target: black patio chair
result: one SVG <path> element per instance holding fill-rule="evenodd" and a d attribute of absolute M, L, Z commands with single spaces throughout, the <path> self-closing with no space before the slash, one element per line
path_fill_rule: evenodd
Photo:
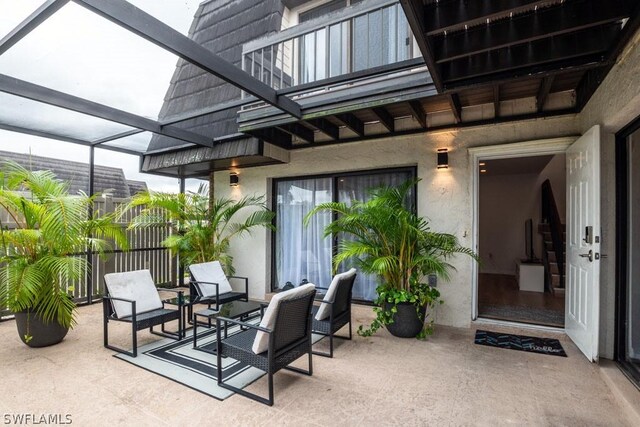
<path fill-rule="evenodd" d="M 248 278 L 239 276 L 226 276 L 219 261 L 212 261 L 212 262 L 193 264 L 189 266 L 190 278 L 190 295 L 197 296 L 197 302 L 205 304 L 217 311 L 220 309 L 220 305 L 237 300 L 248 301 Z M 231 285 L 228 279 L 236 279 L 244 282 L 244 288 L 239 290 L 234 290 Z"/>
<path fill-rule="evenodd" d="M 178 340 L 182 339 L 184 334 L 183 319 L 183 307 L 182 302 L 184 298 L 182 290 L 156 288 L 149 270 L 139 270 L 137 271 L 105 274 L 104 281 L 107 292 L 103 297 L 103 319 L 104 347 L 137 358 L 137 331 L 148 328 L 151 333 L 160 336 Z M 108 325 L 110 321 L 116 321 L 130 323 L 132 330 L 132 351 L 127 351 L 123 349 L 109 344 Z M 164 303 L 159 296 L 159 291 L 175 292 L 178 296 L 177 309 L 169 309 L 164 307 Z M 174 320 L 178 320 L 178 332 L 170 332 L 165 330 L 165 323 Z M 161 324 L 161 332 L 154 331 L 153 327 Z"/>
<path fill-rule="evenodd" d="M 257 325 L 222 317 L 217 317 L 217 379 L 218 385 L 259 402 L 272 406 L 274 402 L 273 374 L 282 369 L 286 369 L 308 375 L 313 374 L 312 359 L 311 324 L 312 326 L 311 311 L 315 295 L 315 285 L 308 284 L 289 291 L 282 292 L 273 297 L 259 326 Z M 268 398 L 234 387 L 224 382 L 222 375 L 222 357 L 230 357 L 266 372 L 268 376 Z M 308 353 L 308 371 L 288 366 L 288 365 Z M 227 337 L 227 324 L 240 325 L 241 331 Z"/>
<path fill-rule="evenodd" d="M 313 320 L 312 331 L 317 334 L 329 337 L 329 353 L 324 352 L 314 351 L 313 354 L 325 357 L 333 357 L 334 346 L 333 341 L 336 338 L 352 340 L 351 306 L 353 285 L 356 277 L 356 269 L 352 269 L 347 272 L 335 275 L 328 289 L 319 287 L 316 289 L 323 289 L 327 291 L 320 306 L 314 306 L 312 310 Z M 349 327 L 349 337 L 334 335 L 348 323 Z"/>

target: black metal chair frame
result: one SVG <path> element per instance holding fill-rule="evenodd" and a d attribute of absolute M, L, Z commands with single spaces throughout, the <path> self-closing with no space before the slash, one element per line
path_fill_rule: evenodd
<path fill-rule="evenodd" d="M 179 301 L 177 310 L 172 310 L 164 308 L 164 301 L 163 308 L 157 309 L 142 313 L 136 313 L 136 301 L 122 298 L 112 297 L 107 294 L 103 296 L 103 321 L 104 347 L 133 357 L 137 357 L 137 331 L 148 328 L 151 333 L 159 336 L 179 340 L 183 338 L 185 334 L 185 329 L 183 323 L 183 307 L 184 291 L 180 290 L 160 288 L 155 288 L 159 291 L 164 291 L 177 293 Z M 115 321 L 131 323 L 132 341 L 132 351 L 128 351 L 124 349 L 109 344 L 109 340 L 108 325 L 109 321 Z M 120 318 L 116 317 L 111 301 L 121 301 L 131 303 L 132 315 Z M 178 319 L 178 332 L 173 332 L 167 331 L 164 323 Z M 161 324 L 161 332 L 154 331 L 153 327 Z"/>
<path fill-rule="evenodd" d="M 322 302 L 329 305 L 330 309 L 330 314 L 328 319 L 319 320 L 315 319 L 315 313 L 317 309 L 314 312 L 312 331 L 317 334 L 329 337 L 329 352 L 314 351 L 313 354 L 319 356 L 333 358 L 334 346 L 334 338 L 352 340 L 352 328 L 351 313 L 352 293 L 353 285 L 355 281 L 356 275 L 348 279 L 350 282 L 346 284 L 338 283 L 337 287 L 344 286 L 348 286 L 349 290 L 347 294 L 347 301 L 345 310 L 340 313 L 334 314 L 334 307 L 336 304 L 336 297 L 339 293 L 337 289 L 332 300 L 322 300 Z M 339 335 L 335 333 L 348 324 L 349 326 L 349 333 L 348 337 Z M 324 290 L 328 290 L 328 288 L 316 287 L 316 289 Z"/>
<path fill-rule="evenodd" d="M 311 330 L 312 321 L 311 314 L 315 291 L 294 299 L 280 301 L 274 329 L 270 329 L 237 320 L 221 317 L 216 318 L 217 348 L 217 382 L 219 386 L 269 406 L 274 406 L 274 394 L 273 375 L 281 369 L 285 369 L 310 376 L 313 374 Z M 268 398 L 235 387 L 223 382 L 222 374 L 222 357 L 230 357 L 265 371 L 268 377 Z M 268 350 L 260 354 L 254 354 L 250 346 L 246 348 L 233 347 L 225 344 L 221 334 L 224 333 L 226 339 L 228 324 L 235 324 L 247 330 L 234 335 L 246 334 L 249 342 L 253 342 L 252 338 L 259 330 L 269 335 Z M 306 317 L 305 334 L 300 338 L 289 341 L 283 337 L 289 327 L 294 327 L 302 323 L 302 319 L 295 319 L 296 312 L 306 301 Z M 299 369 L 288 365 L 304 355 L 308 353 L 308 370 Z M 286 342 L 282 347 L 278 346 L 282 341 Z"/>
<path fill-rule="evenodd" d="M 195 287 L 196 284 L 203 284 L 214 285 L 216 289 L 216 294 L 208 297 L 201 297 L 199 303 L 208 304 L 208 308 L 212 308 L 212 306 L 215 302 L 215 306 L 214 310 L 219 311 L 221 304 L 237 300 L 248 301 L 248 278 L 240 276 L 227 276 L 227 279 L 236 279 L 243 280 L 245 284 L 245 292 L 231 292 L 222 294 L 222 299 L 219 293 L 219 284 L 215 282 L 196 281 L 192 274 L 190 276 L 190 281 L 189 285 L 190 295 L 198 295 L 197 289 Z M 188 316 L 191 320 L 191 311 Z"/>

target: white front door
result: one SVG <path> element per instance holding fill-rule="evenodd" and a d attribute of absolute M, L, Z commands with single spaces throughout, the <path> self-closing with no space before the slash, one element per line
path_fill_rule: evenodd
<path fill-rule="evenodd" d="M 592 362 L 598 360 L 600 248 L 600 127 L 596 125 L 590 129 L 567 150 L 567 224 L 565 325 L 566 333 Z"/>

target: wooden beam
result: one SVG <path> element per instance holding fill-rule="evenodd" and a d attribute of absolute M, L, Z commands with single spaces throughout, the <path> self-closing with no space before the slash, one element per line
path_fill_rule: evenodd
<path fill-rule="evenodd" d="M 554 76 L 546 76 L 541 80 L 539 89 L 537 94 L 536 101 L 536 108 L 538 112 L 542 111 L 549 94 L 555 78 Z"/>
<path fill-rule="evenodd" d="M 505 116 L 498 119 L 485 119 L 465 122 L 458 124 L 451 124 L 431 127 L 427 130 L 419 128 L 398 131 L 393 134 L 395 136 L 426 134 L 437 131 L 452 130 L 473 127 L 483 127 L 498 124 L 514 122 L 550 117 L 558 117 L 577 114 L 577 110 L 574 108 L 552 111 L 545 111 L 541 113 L 529 113 L 521 115 Z M 388 133 L 382 133 L 380 134 L 369 134 L 363 137 L 344 138 L 338 141 L 320 141 L 315 143 L 314 146 L 328 146 L 332 145 L 381 139 L 390 137 Z M 309 146 L 303 145 L 296 145 L 293 150 L 306 148 Z"/>
<path fill-rule="evenodd" d="M 292 123 L 290 124 L 286 124 L 278 126 L 278 130 L 279 129 L 289 134 L 297 137 L 309 143 L 313 143 L 315 139 L 314 136 L 314 131 L 310 129 L 299 123 Z"/>
<path fill-rule="evenodd" d="M 603 62 L 604 58 L 603 54 L 609 49 L 619 32 L 619 24 L 603 27 L 597 31 L 586 31 L 559 36 L 555 38 L 536 41 L 525 45 L 514 46 L 505 50 L 493 51 L 456 60 L 443 64 L 442 75 L 445 84 L 455 81 L 493 74 L 504 71 L 508 71 L 550 63 L 554 63 L 556 68 L 564 68 L 564 63 L 575 58 L 585 58 L 586 61 L 593 62 L 593 56 L 600 56 L 599 62 Z"/>
<path fill-rule="evenodd" d="M 532 9 L 537 5 L 542 5 L 549 2 L 544 0 L 521 0 L 479 1 L 455 0 L 447 2 L 434 2 L 430 5 L 423 8 L 422 13 L 424 17 L 424 30 L 421 34 L 425 33 L 430 36 L 447 31 L 451 31 L 457 29 L 462 29 L 466 25 L 470 27 L 477 24 L 486 23 L 487 19 L 491 20 L 497 17 L 507 15 L 511 13 L 516 14 Z"/>
<path fill-rule="evenodd" d="M 427 129 L 427 116 L 425 111 L 420 101 L 415 100 L 413 101 L 409 101 L 408 103 L 411 113 L 413 117 L 420 125 L 422 129 Z"/>
<path fill-rule="evenodd" d="M 437 91 L 442 92 L 444 88 L 439 69 L 435 61 L 431 44 L 428 37 L 424 36 L 425 30 L 425 9 L 422 0 L 400 0 L 401 5 L 413 34 L 415 35 L 418 46 L 421 52 Z"/>
<path fill-rule="evenodd" d="M 465 31 L 432 37 L 432 43 L 437 63 L 447 62 L 453 60 L 480 53 L 574 32 L 619 21 L 624 18 L 629 16 L 630 6 L 630 0 L 604 2 L 603 1 L 567 3 L 508 19 L 501 20 Z"/>
<path fill-rule="evenodd" d="M 448 95 L 448 99 L 456 124 L 461 123 L 462 119 L 462 107 L 457 93 L 452 93 Z"/>
<path fill-rule="evenodd" d="M 48 0 L 39 7 L 5 36 L 0 41 L 0 55 L 1 55 L 21 40 L 28 34 L 65 5 L 67 4 L 69 0 Z"/>
<path fill-rule="evenodd" d="M 371 110 L 376 117 L 377 117 L 379 121 L 389 132 L 393 133 L 395 130 L 395 120 L 387 110 L 383 107 L 375 107 L 371 109 Z"/>
<path fill-rule="evenodd" d="M 124 0 L 74 0 L 74 2 L 168 51 L 206 71 L 299 119 L 302 115 L 300 105 L 286 96 L 277 94 L 275 90 L 219 56 L 214 54 L 205 47 L 128 2 Z"/>
<path fill-rule="evenodd" d="M 331 138 L 331 139 L 336 140 L 340 139 L 339 131 L 339 127 L 328 120 L 324 118 L 318 118 L 316 119 L 310 119 L 306 121 L 309 125 L 325 134 Z"/>
<path fill-rule="evenodd" d="M 497 118 L 500 116 L 500 85 L 498 84 L 494 84 L 493 88 L 493 92 L 494 96 L 493 95 L 494 101 L 494 117 Z"/>
<path fill-rule="evenodd" d="M 257 138 L 270 143 L 277 146 L 288 150 L 293 147 L 291 135 L 277 128 L 266 128 L 262 129 L 248 131 L 247 133 Z"/>
<path fill-rule="evenodd" d="M 364 124 L 358 117 L 351 113 L 341 113 L 334 116 L 334 117 L 344 124 L 346 127 L 355 133 L 360 137 L 362 137 L 365 135 Z"/>

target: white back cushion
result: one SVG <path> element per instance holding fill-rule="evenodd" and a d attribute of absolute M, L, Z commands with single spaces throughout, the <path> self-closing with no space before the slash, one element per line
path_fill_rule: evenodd
<path fill-rule="evenodd" d="M 218 283 L 218 294 L 224 294 L 232 291 L 231 286 L 225 274 L 219 261 L 206 262 L 208 263 L 193 264 L 189 266 L 190 272 L 196 282 L 201 282 L 195 284 L 196 289 L 201 297 L 216 297 L 216 286 L 208 283 Z"/>
<path fill-rule="evenodd" d="M 164 307 L 149 270 L 139 270 L 137 271 L 105 274 L 104 279 L 109 295 L 113 297 L 136 301 L 136 313 L 141 313 Z M 128 302 L 112 300 L 112 305 L 118 319 L 132 315 L 132 304 Z"/>
<path fill-rule="evenodd" d="M 277 316 L 278 308 L 281 301 L 297 298 L 315 290 L 315 284 L 310 283 L 290 290 L 278 293 L 272 298 L 265 312 L 261 321 L 260 326 L 269 329 L 273 329 Z M 258 330 L 252 348 L 254 353 L 259 354 L 268 350 L 269 334 Z"/>
<path fill-rule="evenodd" d="M 334 298 L 337 288 L 339 281 L 344 278 L 349 278 L 357 273 L 355 268 L 352 268 L 346 272 L 337 274 L 334 276 L 325 296 L 323 299 L 325 301 L 330 301 Z M 322 303 L 319 308 L 315 316 L 316 320 L 323 320 L 329 317 L 331 312 L 331 308 L 330 304 Z"/>

